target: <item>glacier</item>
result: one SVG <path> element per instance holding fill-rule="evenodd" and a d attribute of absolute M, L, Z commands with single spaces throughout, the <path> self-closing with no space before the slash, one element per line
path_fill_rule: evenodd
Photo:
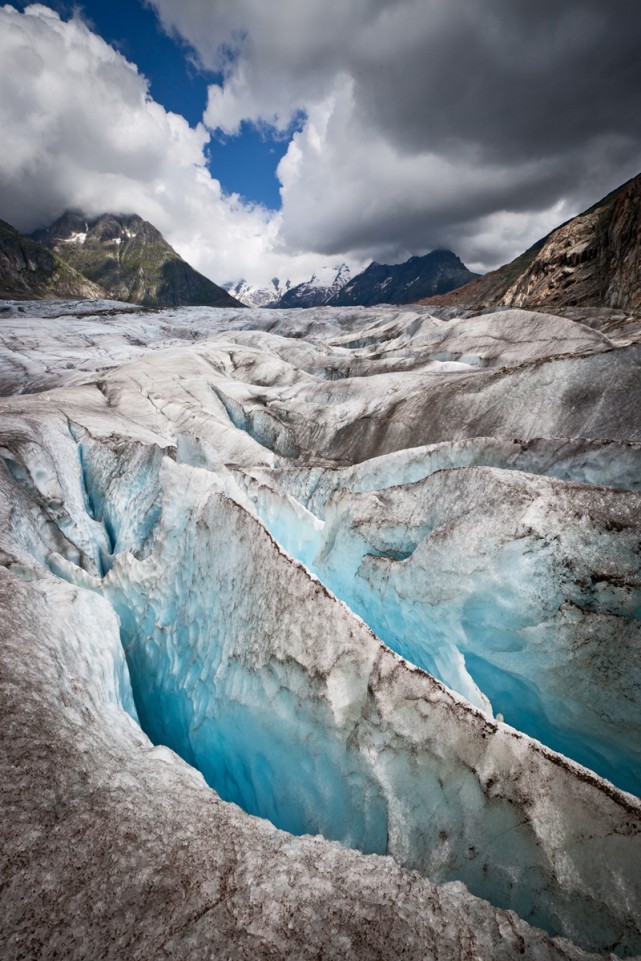
<path fill-rule="evenodd" d="M 55 930 L 55 949 L 73 958 L 100 944 L 101 957 L 135 949 L 180 957 L 230 956 L 423 957 L 437 944 L 442 957 L 586 957 L 585 951 L 629 957 L 641 951 L 641 812 L 639 772 L 641 398 L 634 321 L 613 336 L 569 318 L 512 310 L 469 316 L 411 308 L 240 311 L 199 308 L 145 312 L 104 304 L 9 304 L 0 323 L 0 492 L 5 699 L 6 791 L 13 818 L 3 834 L 4 928 L 13 957 Z M 38 881 L 25 856 L 47 866 Z M 24 914 L 25 891 L 42 892 Z M 100 889 L 95 908 L 77 907 Z"/>

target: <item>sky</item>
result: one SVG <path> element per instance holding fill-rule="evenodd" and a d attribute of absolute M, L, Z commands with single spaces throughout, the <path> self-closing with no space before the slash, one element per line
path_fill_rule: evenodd
<path fill-rule="evenodd" d="M 58 0 L 32 5 L 16 0 L 0 8 L 0 216 L 25 232 L 49 224 L 68 207 L 96 215 L 105 211 L 138 213 L 155 224 L 185 259 L 214 280 L 265 284 L 273 277 L 301 282 L 322 266 L 346 261 L 356 271 L 372 260 L 391 263 L 444 246 L 455 251 L 471 269 L 482 272 L 507 262 L 544 234 L 641 171 L 641 18 L 635 0 L 400 0 L 96 0 L 77 5 Z"/>

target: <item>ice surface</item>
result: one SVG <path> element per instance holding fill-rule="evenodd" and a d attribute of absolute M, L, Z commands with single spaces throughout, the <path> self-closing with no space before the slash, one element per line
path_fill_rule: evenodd
<path fill-rule="evenodd" d="M 200 885 L 220 885 L 231 876 L 247 902 L 231 922 L 236 940 L 264 927 L 269 944 L 276 944 L 272 920 L 294 898 L 286 864 L 312 893 L 302 926 L 335 958 L 356 950 L 315 925 L 328 898 L 344 919 L 376 900 L 366 879 L 398 877 L 428 893 L 403 928 L 389 927 L 399 953 L 429 942 L 422 926 L 436 900 L 452 922 L 439 950 L 461 958 L 461 937 L 480 956 L 581 956 L 526 927 L 529 922 L 593 950 L 627 955 L 641 949 L 639 924 L 641 807 L 592 771 L 639 791 L 639 429 L 633 373 L 635 347 L 614 350 L 607 338 L 569 320 L 514 312 L 492 331 L 492 316 L 450 322 L 421 310 L 119 312 L 110 308 L 90 316 L 45 316 L 35 337 L 33 314 L 1 321 L 8 395 L 0 405 L 3 596 L 13 677 L 50 711 L 40 736 L 61 759 L 59 794 L 82 806 L 123 770 L 95 817 L 112 833 L 124 813 L 135 841 L 130 856 L 138 866 L 150 831 L 156 840 L 149 876 L 177 878 L 175 863 L 204 863 Z M 220 796 L 294 834 L 318 833 L 365 852 L 392 854 L 399 868 L 315 841 L 296 841 L 218 801 L 172 752 L 151 747 L 133 721 L 137 715 L 147 735 L 197 766 Z M 28 794 L 42 778 L 44 757 L 37 747 L 24 756 Z M 182 794 L 189 812 L 182 855 L 160 856 L 178 822 L 185 825 Z M 445 349 L 466 359 L 465 373 L 443 369 L 435 355 Z M 97 851 L 86 864 L 90 878 L 116 878 Z M 497 930 L 508 923 L 499 908 L 515 910 L 521 946 Z M 269 908 L 259 907 L 246 885 L 260 886 L 273 876 Z M 52 877 L 67 876 L 59 847 L 43 858 Z M 82 372 L 66 367 L 82 339 Z M 40 816 L 25 810 L 27 837 Z M 224 853 L 213 854 L 212 837 L 223 839 Z M 195 918 L 202 900 L 189 894 Z M 493 721 L 492 708 L 513 726 Z"/>
<path fill-rule="evenodd" d="M 287 495 L 278 497 L 267 485 L 247 485 L 260 516 L 282 546 L 302 561 L 391 647 L 440 679 L 483 710 L 492 707 L 515 726 L 601 773 L 626 790 L 641 794 L 641 729 L 628 707 L 641 697 L 641 614 L 639 518 L 641 499 L 638 493 L 601 489 L 597 497 L 588 487 L 488 467 L 442 470 L 443 460 L 500 459 L 501 447 L 488 444 L 482 452 L 468 444 L 457 450 L 432 449 L 434 472 L 410 485 L 386 487 L 380 463 L 338 473 L 342 483 L 350 476 L 357 490 L 377 482 L 380 488 L 353 494 L 342 486 L 323 505 L 323 522 Z M 404 463 L 410 477 L 417 464 Z M 320 476 L 313 491 L 318 504 Z"/>
<path fill-rule="evenodd" d="M 402 869 L 390 858 L 365 857 L 319 838 L 295 838 L 218 800 L 196 772 L 165 747 L 154 747 L 117 704 L 125 695 L 112 668 L 119 655 L 124 665 L 117 623 L 107 604 L 98 596 L 47 577 L 28 582 L 0 568 L 3 620 L 0 775 L 5 815 L 0 821 L 0 869 L 3 879 L 0 920 L 4 959 L 56 956 L 75 961 L 98 957 L 113 961 L 128 957 L 205 961 L 252 959 L 266 961 L 284 957 L 341 959 L 402 957 L 415 961 L 431 956 L 458 961 L 466 954 L 507 961 L 525 956 L 545 961 L 594 960 L 569 942 L 555 941 L 518 918 L 471 896 L 459 882 L 440 886 Z"/>

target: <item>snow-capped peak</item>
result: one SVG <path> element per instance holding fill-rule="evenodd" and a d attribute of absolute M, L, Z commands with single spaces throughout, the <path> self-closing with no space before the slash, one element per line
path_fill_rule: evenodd
<path fill-rule="evenodd" d="M 262 287 L 252 285 L 243 279 L 236 282 L 229 282 L 223 285 L 225 290 L 245 305 L 251 307 L 265 307 L 276 306 L 281 298 L 290 287 L 290 281 L 281 282 L 279 278 L 273 277 L 269 284 Z"/>
<path fill-rule="evenodd" d="M 280 299 L 279 306 L 284 307 L 312 307 L 325 305 L 351 278 L 351 270 L 347 264 L 342 263 L 338 265 L 327 265 L 318 269 L 309 280 L 293 287 Z"/>
<path fill-rule="evenodd" d="M 346 263 L 322 266 L 316 271 L 308 281 L 293 285 L 291 280 L 282 281 L 276 277 L 263 287 L 256 287 L 243 280 L 223 285 L 227 291 L 247 306 L 258 307 L 303 307 L 322 306 L 351 279 L 351 270 Z"/>

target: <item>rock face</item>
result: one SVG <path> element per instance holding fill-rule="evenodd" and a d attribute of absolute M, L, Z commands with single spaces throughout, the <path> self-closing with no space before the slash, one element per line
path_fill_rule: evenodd
<path fill-rule="evenodd" d="M 603 306 L 631 311 L 641 309 L 641 175 L 628 182 L 582 214 L 563 225 L 541 240 L 513 262 L 442 298 L 438 298 L 438 303 L 464 306 L 476 309 L 499 305 L 539 307 Z"/>
<path fill-rule="evenodd" d="M 6 815 L 0 820 L 0 926 L 6 957 L 306 958 L 542 958 L 629 957 L 641 952 L 641 803 L 639 793 L 641 431 L 638 362 L 641 340 L 633 320 L 606 332 L 555 315 L 516 310 L 471 317 L 436 316 L 425 308 L 287 311 L 184 309 L 144 313 L 96 303 L 87 317 L 74 305 L 11 305 L 0 329 L 0 597 L 3 643 L 0 649 L 0 781 Z"/>
<path fill-rule="evenodd" d="M 401 264 L 389 265 L 374 263 L 347 283 L 327 302 L 333 306 L 392 304 L 404 304 L 414 302 L 428 296 L 445 293 L 463 285 L 479 275 L 470 272 L 455 254 L 446 250 L 436 250 L 426 255 L 413 257 Z"/>
<path fill-rule="evenodd" d="M 38 297 L 45 299 L 62 298 L 96 298 L 105 296 L 104 290 L 80 274 L 38 242 L 22 234 L 4 221 L 0 221 L 0 298 L 25 298 L 32 299 Z"/>
<path fill-rule="evenodd" d="M 216 306 L 243 306 L 235 298 L 196 271 L 173 250 L 156 228 L 138 216 L 106 214 L 90 219 L 77 212 L 67 212 L 50 227 L 33 233 L 34 239 L 46 246 L 60 258 L 100 287 L 112 299 L 149 306 L 208 305 Z"/>

